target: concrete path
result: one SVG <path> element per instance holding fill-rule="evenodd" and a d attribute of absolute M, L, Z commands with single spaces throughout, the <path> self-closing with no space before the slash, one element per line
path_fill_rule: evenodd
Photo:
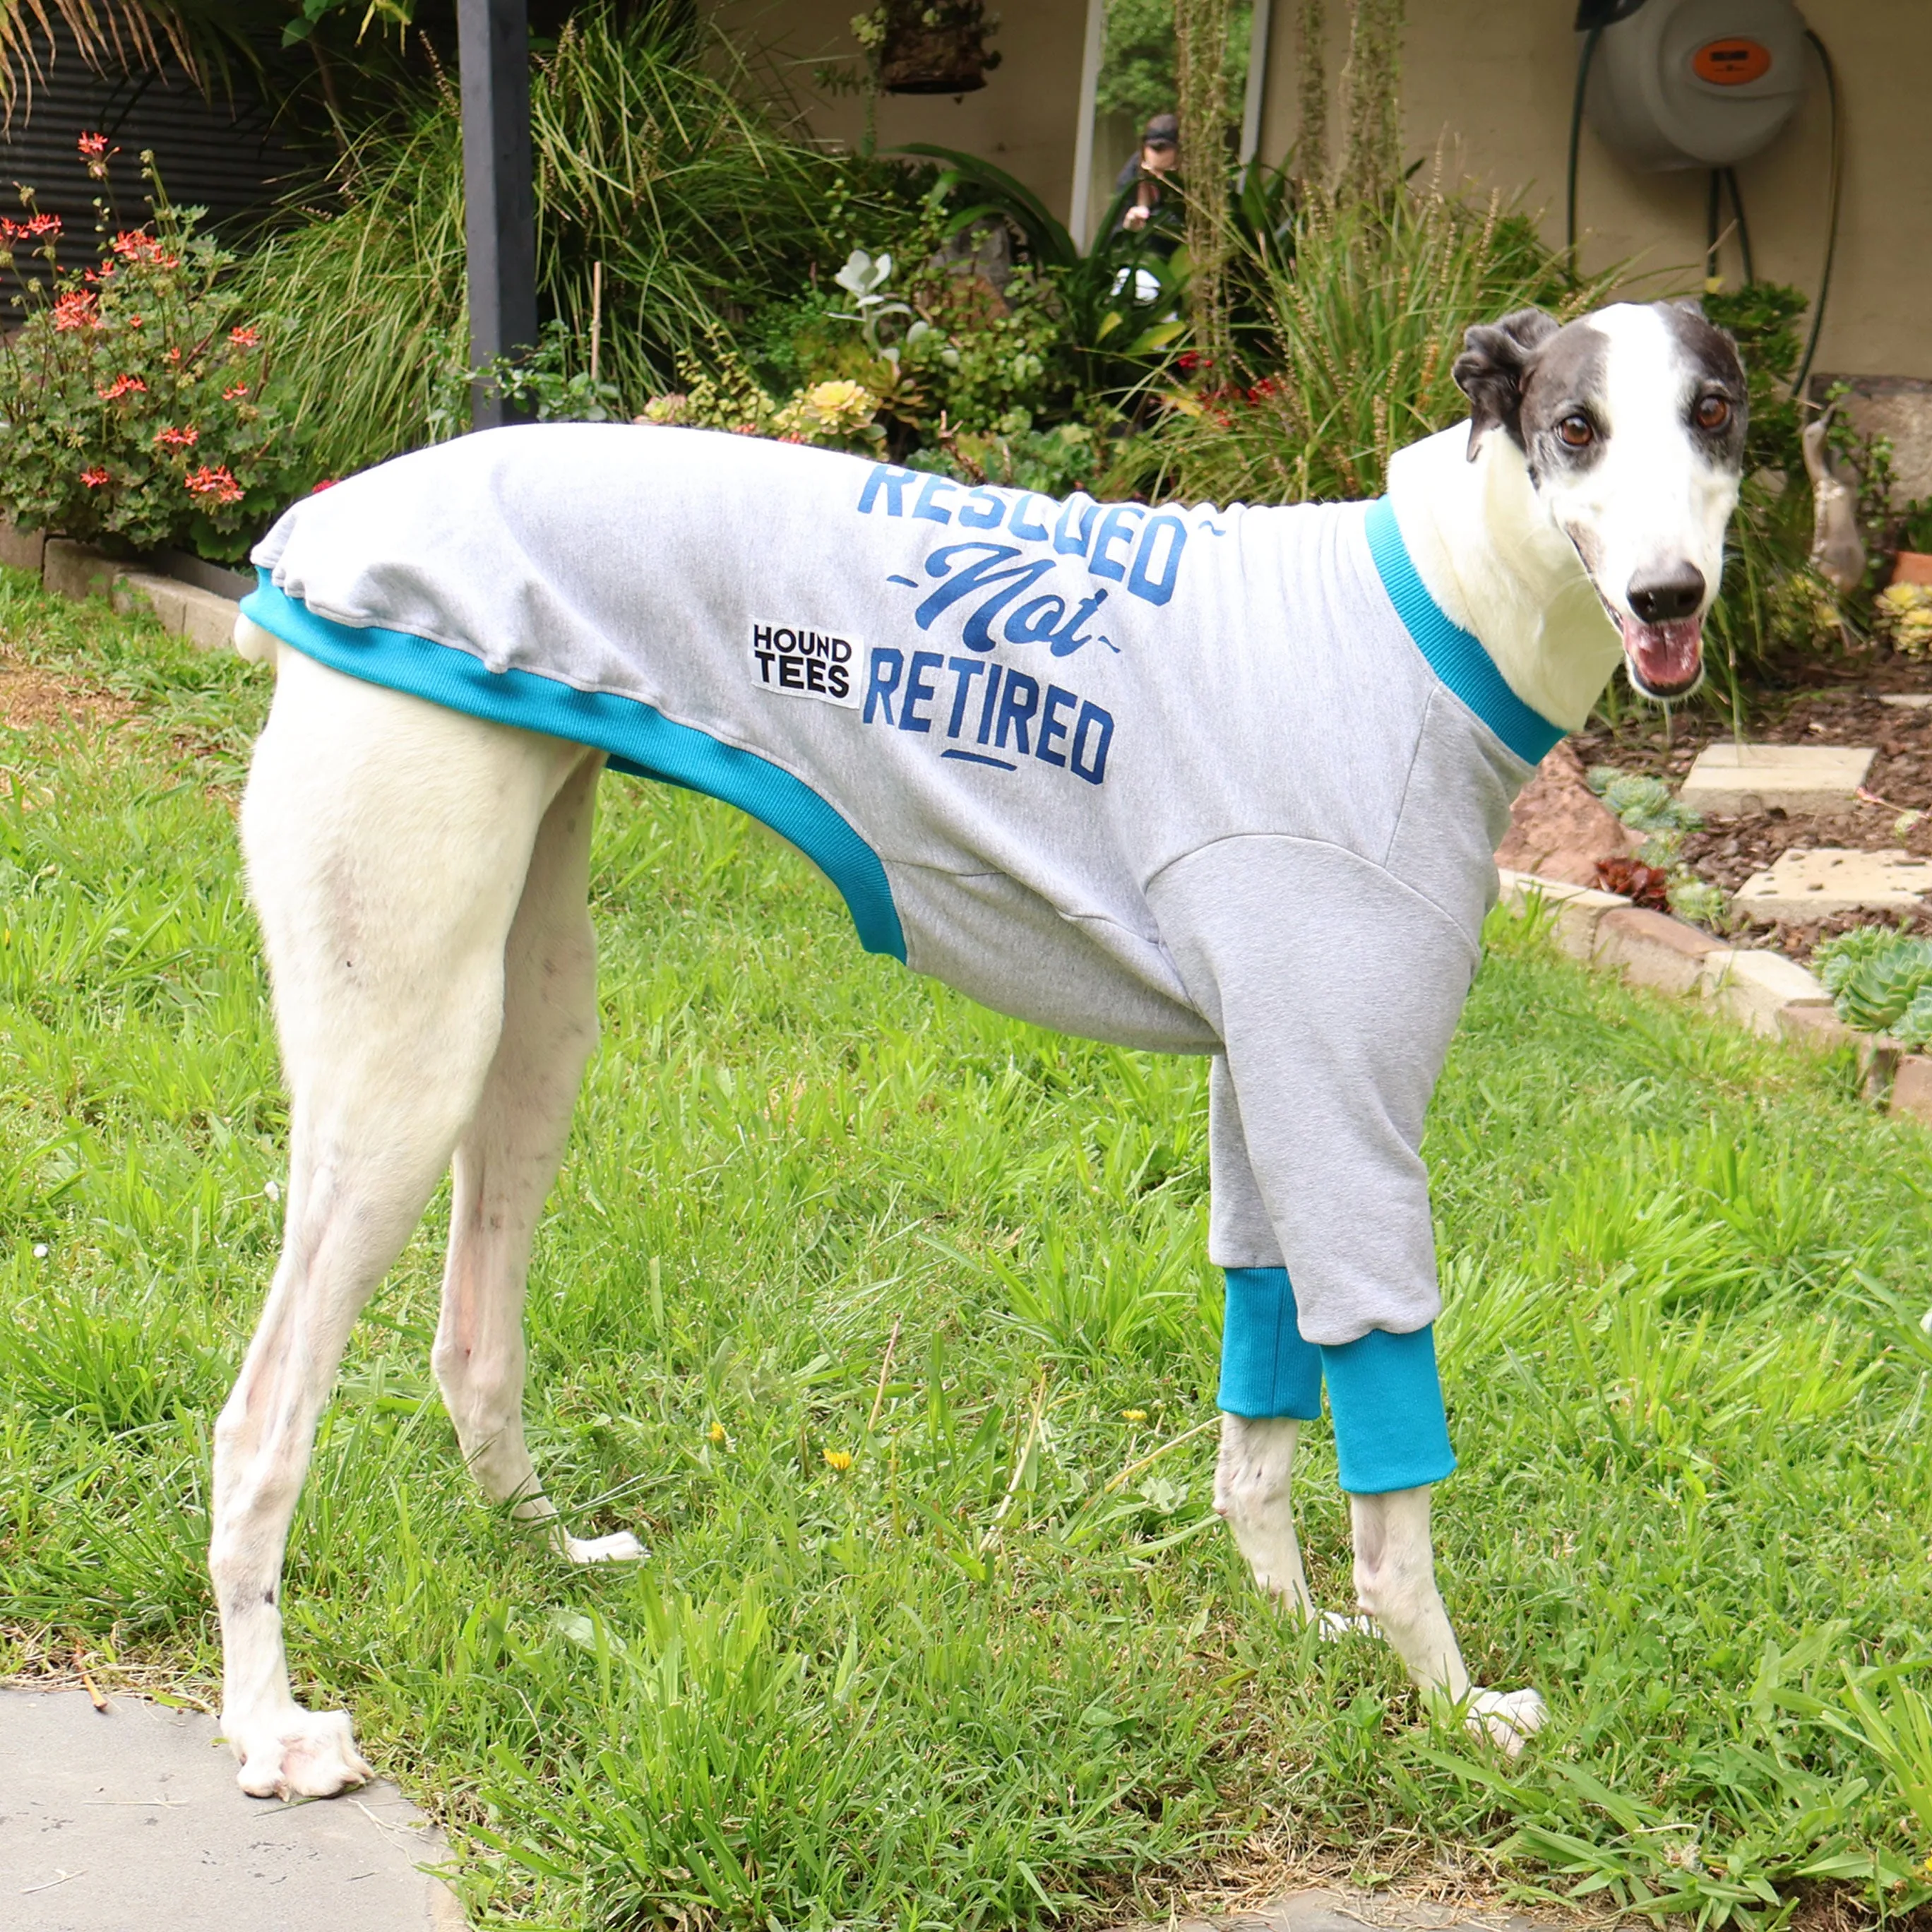
<path fill-rule="evenodd" d="M 82 1691 L 0 1690 L 0 1928 L 17 1932 L 460 1932 L 464 1922 L 452 1892 L 416 1868 L 438 1862 L 442 1850 L 426 1821 L 392 1784 L 378 1784 L 332 1801 L 286 1805 L 244 1797 L 234 1783 L 234 1762 L 209 1718 L 116 1694 L 101 1714 Z"/>

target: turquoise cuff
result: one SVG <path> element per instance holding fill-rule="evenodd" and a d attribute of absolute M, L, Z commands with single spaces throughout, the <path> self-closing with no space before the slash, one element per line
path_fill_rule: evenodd
<path fill-rule="evenodd" d="M 1294 1298 L 1286 1268 L 1228 1268 L 1218 1407 L 1226 1412 L 1252 1419 L 1284 1418 L 1313 1420 L 1321 1414 L 1322 1370 L 1320 1352 L 1301 1337 Z"/>
<path fill-rule="evenodd" d="M 1375 1330 L 1347 1344 L 1318 1347 L 1302 1339 L 1294 1292 L 1286 1268 L 1228 1269 L 1218 1406 L 1223 1412 L 1250 1419 L 1318 1418 L 1324 1375 L 1336 1444 L 1340 1486 L 1350 1494 L 1377 1494 L 1439 1482 L 1454 1469 L 1430 1326 L 1402 1335 Z"/>
<path fill-rule="evenodd" d="M 1340 1486 L 1352 1494 L 1378 1494 L 1441 1481 L 1457 1466 L 1449 1438 L 1433 1342 L 1432 1325 L 1401 1335 L 1374 1330 L 1346 1344 L 1321 1348 L 1336 1444 Z"/>

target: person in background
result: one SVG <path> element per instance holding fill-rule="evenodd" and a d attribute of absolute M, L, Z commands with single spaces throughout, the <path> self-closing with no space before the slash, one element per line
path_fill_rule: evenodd
<path fill-rule="evenodd" d="M 1115 182 L 1116 193 L 1135 187 L 1136 194 L 1124 210 L 1118 226 L 1132 233 L 1178 230 L 1181 214 L 1180 200 L 1171 178 L 1178 164 L 1178 116 L 1171 112 L 1154 115 L 1146 124 L 1138 152 L 1123 167 Z M 1167 251 L 1178 244 L 1178 232 L 1161 236 Z"/>

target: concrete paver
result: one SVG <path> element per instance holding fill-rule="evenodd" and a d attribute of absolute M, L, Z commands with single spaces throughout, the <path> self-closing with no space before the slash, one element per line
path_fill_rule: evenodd
<path fill-rule="evenodd" d="M 1769 868 L 1750 875 L 1732 896 L 1735 910 L 1759 923 L 1813 921 L 1846 911 L 1916 912 L 1924 904 L 1921 895 L 1932 890 L 1932 863 L 1899 849 L 1870 852 L 1850 848 L 1785 851 Z"/>
<path fill-rule="evenodd" d="M 200 1932 L 459 1932 L 465 1923 L 452 1892 L 417 1868 L 440 1862 L 442 1848 L 426 1821 L 392 1784 L 377 1784 L 332 1800 L 286 1805 L 246 1798 L 234 1784 L 235 1763 L 210 1718 L 116 1694 L 101 1714 L 82 1691 L 0 1690 L 0 1924 L 8 1932 L 152 1932 L 164 1926 Z"/>
<path fill-rule="evenodd" d="M 1876 755 L 1876 748 L 1742 744 L 1719 742 L 1701 751 L 1679 790 L 1682 802 L 1703 813 L 1726 817 L 1760 812 L 1776 806 L 1796 817 L 1840 812 L 1850 808 Z"/>

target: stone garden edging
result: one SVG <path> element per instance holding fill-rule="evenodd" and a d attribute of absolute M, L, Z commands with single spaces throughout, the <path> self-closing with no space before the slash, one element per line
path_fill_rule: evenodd
<path fill-rule="evenodd" d="M 1778 952 L 1727 946 L 1710 934 L 1665 914 L 1637 907 L 1622 896 L 1504 869 L 1500 871 L 1501 902 L 1520 914 L 1539 904 L 1551 916 L 1553 942 L 1565 955 L 1594 968 L 1619 970 L 1629 984 L 1702 1001 L 1713 1010 L 1754 1032 L 1823 1053 L 1848 1046 L 1856 1050 L 1868 1097 L 1886 1103 L 1888 1111 L 1932 1124 L 1932 1054 L 1912 1053 L 1894 1040 L 1859 1033 L 1837 1018 L 1831 994 L 1810 970 Z"/>
<path fill-rule="evenodd" d="M 71 540 L 22 532 L 0 520 L 0 563 L 38 572 L 46 590 L 75 602 L 98 596 L 124 614 L 141 606 L 149 609 L 165 629 L 206 650 L 226 648 L 231 641 L 239 602 L 203 583 L 187 580 L 185 574 L 198 560 L 184 560 L 179 575 L 112 558 L 89 545 Z M 201 566 L 196 574 L 218 580 L 221 574 L 214 566 Z"/>

